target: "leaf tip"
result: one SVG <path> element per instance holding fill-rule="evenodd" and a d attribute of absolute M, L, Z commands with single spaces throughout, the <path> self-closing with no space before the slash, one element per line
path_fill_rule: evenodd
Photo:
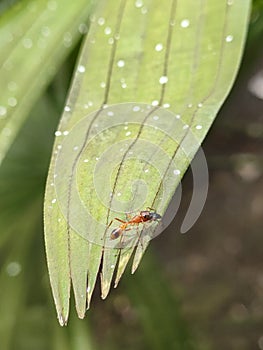
<path fill-rule="evenodd" d="M 94 283 L 92 286 L 89 284 L 86 291 L 86 312 L 90 307 L 91 300 L 93 293 L 94 287 Z"/>
<path fill-rule="evenodd" d="M 117 288 L 118 284 L 120 279 L 117 280 L 116 278 L 114 285 L 114 288 Z"/>
<path fill-rule="evenodd" d="M 101 297 L 103 300 L 106 299 L 107 295 L 108 296 L 110 288 L 110 284 L 112 284 L 107 282 L 109 281 L 106 281 L 101 278 Z"/>
<path fill-rule="evenodd" d="M 58 319 L 60 326 L 66 326 L 68 321 L 68 316 L 66 316 L 61 313 L 62 314 L 58 314 Z"/>
<path fill-rule="evenodd" d="M 134 274 L 136 271 L 138 267 L 138 265 L 134 266 L 133 265 L 131 272 L 131 274 Z"/>
<path fill-rule="evenodd" d="M 134 258 L 131 271 L 131 274 L 134 274 L 138 267 L 142 257 L 141 255 L 139 259 Z"/>
<path fill-rule="evenodd" d="M 78 318 L 80 319 L 84 319 L 86 314 L 86 312 L 79 313 L 78 311 Z M 86 308 L 85 312 L 87 310 Z"/>

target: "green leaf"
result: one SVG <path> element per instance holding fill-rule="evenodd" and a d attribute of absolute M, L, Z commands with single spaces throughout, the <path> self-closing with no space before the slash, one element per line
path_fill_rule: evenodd
<path fill-rule="evenodd" d="M 249 1 L 170 1 L 166 7 L 159 1 L 112 1 L 99 1 L 77 65 L 72 86 L 56 136 L 46 189 L 45 208 L 45 234 L 47 257 L 52 288 L 60 324 L 65 324 L 68 318 L 70 287 L 72 282 L 79 317 L 84 317 L 87 302 L 89 306 L 97 275 L 101 270 L 101 287 L 103 299 L 107 296 L 115 273 L 115 287 L 119 281 L 130 258 L 134 252 L 132 273 L 136 270 L 149 241 L 164 229 L 156 222 L 131 227 L 131 231 L 125 231 L 118 240 L 110 240 L 110 232 L 121 224 L 114 217 L 126 220 L 125 213 L 134 213 L 152 206 L 160 215 L 164 214 L 181 179 L 203 140 L 231 87 L 237 72 L 244 43 L 249 13 Z"/>
<path fill-rule="evenodd" d="M 58 68 L 80 38 L 82 32 L 87 29 L 86 23 L 90 8 L 89 2 L 82 0 L 75 1 L 63 0 L 49 1 L 43 0 L 35 1 L 23 0 L 2 15 L 0 21 L 0 65 L 0 88 L 1 92 L 0 103 L 0 164 L 32 107 L 45 88 L 52 79 Z"/>

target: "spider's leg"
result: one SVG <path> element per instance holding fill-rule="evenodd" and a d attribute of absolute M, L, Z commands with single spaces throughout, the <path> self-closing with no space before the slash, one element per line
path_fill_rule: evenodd
<path fill-rule="evenodd" d="M 152 211 L 156 212 L 156 210 L 155 209 L 150 207 L 146 207 L 146 209 Z"/>
<path fill-rule="evenodd" d="M 143 249 L 143 245 L 141 239 L 141 234 L 139 232 L 139 224 L 137 224 L 136 230 L 137 240 L 138 238 L 138 243 L 142 244 L 141 245 L 142 251 Z"/>

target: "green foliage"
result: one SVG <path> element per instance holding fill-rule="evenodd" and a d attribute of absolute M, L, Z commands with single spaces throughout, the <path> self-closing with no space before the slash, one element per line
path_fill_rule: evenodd
<path fill-rule="evenodd" d="M 1 44 L 0 65 L 1 63 L 0 74 L 1 78 L 0 85 L 1 94 L 0 101 L 0 162 L 1 162 L 13 141 L 22 124 L 27 117 L 30 110 L 47 85 L 49 84 L 62 62 L 81 35 L 81 31 L 86 30 L 87 16 L 89 12 L 89 2 L 80 0 L 75 2 L 62 0 L 50 1 L 41 0 L 34 2 L 30 0 L 25 0 L 10 8 L 0 19 L 0 40 Z M 63 15 L 60 14 L 63 8 Z"/>
<path fill-rule="evenodd" d="M 221 2 L 195 2 L 171 1 L 169 6 L 164 8 L 162 3 L 155 1 L 136 6 L 131 1 L 100 1 L 92 17 L 92 22 L 77 64 L 73 82 L 56 136 L 46 189 L 45 208 L 45 234 L 48 264 L 52 288 L 60 323 L 65 324 L 68 319 L 70 287 L 72 281 L 78 315 L 82 318 L 90 301 L 101 263 L 101 281 L 102 299 L 107 296 L 116 269 L 115 286 L 116 286 L 134 250 L 133 272 L 135 271 L 150 240 L 155 233 L 156 225 L 149 226 L 143 235 L 135 229 L 129 236 L 129 241 L 118 243 L 109 239 L 110 233 L 108 226 L 111 220 L 127 212 L 135 212 L 149 206 L 154 208 L 163 215 L 177 186 L 210 127 L 233 82 L 239 65 L 245 37 L 249 11 L 249 1 Z M 147 190 L 139 183 L 136 179 L 146 182 Z M 145 175 L 147 169 L 150 175 Z"/>
<path fill-rule="evenodd" d="M 72 86 L 63 115 L 58 129 L 63 134 L 55 139 L 46 194 L 46 243 L 50 277 L 60 323 L 65 324 L 68 318 L 70 289 L 73 282 L 78 317 L 84 317 L 87 303 L 89 304 L 101 265 L 102 297 L 106 298 L 114 276 L 117 285 L 136 246 L 136 239 L 130 246 L 120 249 L 116 241 L 97 244 L 104 234 L 110 219 L 123 214 L 130 207 L 112 208 L 98 203 L 91 178 L 96 162 L 84 163 L 86 157 L 93 158 L 113 144 L 128 140 L 132 145 L 132 139 L 142 127 L 147 126 L 137 139 L 149 143 L 150 158 L 154 155 L 155 146 L 161 143 L 168 157 L 152 171 L 151 182 L 144 175 L 145 166 L 133 160 L 116 175 L 116 168 L 111 179 L 111 185 L 116 183 L 115 193 L 121 192 L 124 199 L 131 199 L 130 185 L 140 174 L 150 187 L 147 198 L 137 198 L 143 208 L 153 202 L 161 182 L 167 185 L 164 201 L 156 200 L 154 207 L 163 214 L 177 185 L 212 123 L 217 112 L 232 85 L 239 63 L 243 46 L 249 9 L 249 1 L 236 1 L 228 7 L 222 2 L 191 2 L 177 1 L 176 7 L 165 8 L 159 1 L 145 1 L 143 6 L 134 6 L 134 2 L 114 1 L 98 1 L 88 35 L 85 40 L 76 67 Z M 50 304 L 48 283 L 44 270 L 41 216 L 44 186 L 56 124 L 61 110 L 72 68 L 69 61 L 58 75 L 58 69 L 74 47 L 87 27 L 90 5 L 85 1 L 24 1 L 4 12 L 0 20 L 1 63 L 0 76 L 1 91 L 0 104 L 0 153 L 2 162 L 0 170 L 0 224 L 1 230 L 0 243 L 2 267 L 0 277 L 1 288 L 0 303 L 1 314 L 0 329 L 1 345 L 3 349 L 33 349 L 38 348 L 71 349 L 94 348 L 89 323 L 82 323 L 74 317 L 67 333 L 55 325 Z M 140 118 L 135 125 L 129 125 L 130 139 L 121 134 L 124 120 L 117 114 L 117 120 L 121 127 L 114 125 L 109 134 L 82 151 L 76 180 L 78 192 L 100 224 L 84 221 L 85 234 L 77 232 L 67 225 L 67 214 L 57 205 L 60 200 L 51 185 L 59 146 L 66 137 L 62 132 L 74 130 L 87 114 L 92 117 L 97 110 L 102 111 L 104 104 L 113 105 L 128 102 L 149 106 L 155 100 L 159 101 L 154 110 L 163 117 L 181 114 L 180 130 L 169 121 L 156 132 Z M 180 349 L 192 349 L 187 328 L 181 316 L 177 300 L 173 296 L 169 285 L 158 270 L 152 275 L 155 264 L 147 259 L 137 287 L 131 278 L 127 282 L 127 294 L 136 306 L 145 335 L 144 343 L 153 348 L 160 349 L 173 343 Z M 195 137 L 195 142 L 188 148 L 184 145 L 185 155 L 175 152 L 185 135 L 182 131 L 185 124 Z M 67 178 L 75 160 L 66 152 L 61 159 L 66 193 L 70 183 Z M 132 270 L 136 269 L 149 242 L 148 236 L 137 245 Z M 181 171 L 179 176 L 170 180 L 166 171 L 172 158 Z M 102 164 L 102 175 L 106 174 L 110 162 L 117 163 L 114 157 Z M 88 118 L 83 131 L 95 129 L 93 124 Z M 152 295 L 143 282 L 148 283 L 159 292 Z M 168 332 L 154 332 L 160 322 Z M 167 84 L 159 84 L 160 76 L 169 76 Z M 169 322 L 176 325 L 180 332 L 173 334 L 173 329 Z M 43 91 L 56 75 L 55 79 L 44 96 Z M 103 125 L 103 115 L 99 114 L 96 122 Z M 172 139 L 163 134 L 163 128 L 170 131 Z M 141 188 L 137 184 L 133 189 L 138 196 Z M 105 340 L 105 348 L 117 348 Z M 98 23 L 100 17 L 106 19 L 106 24 Z M 72 196 L 70 206 L 74 208 L 75 200 Z M 162 281 L 162 287 L 155 285 L 155 281 Z M 70 58 L 75 63 L 77 53 Z M 169 111 L 162 107 L 170 103 Z M 135 154 L 142 151 L 141 143 Z M 157 153 L 155 163 L 161 162 Z M 77 138 L 76 142 L 80 146 L 82 139 Z M 83 220 L 77 212 L 76 220 Z M 104 178 L 97 177 L 102 185 Z M 46 329 L 52 336 L 47 338 Z M 107 187 L 103 199 L 107 198 Z M 55 206 L 52 199 L 58 199 Z"/>

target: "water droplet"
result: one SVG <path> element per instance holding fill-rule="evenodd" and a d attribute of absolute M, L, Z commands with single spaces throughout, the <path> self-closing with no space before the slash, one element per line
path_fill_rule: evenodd
<path fill-rule="evenodd" d="M 97 162 L 100 158 L 98 157 L 97 157 L 95 158 Z"/>
<path fill-rule="evenodd" d="M 135 7 L 137 8 L 141 8 L 143 5 L 143 1 L 141 0 L 136 0 L 135 3 Z"/>
<path fill-rule="evenodd" d="M 138 106 L 134 106 L 133 109 L 134 112 L 136 112 L 140 111 L 140 107 Z"/>
<path fill-rule="evenodd" d="M 116 266 L 112 264 L 110 267 L 112 268 L 110 269 L 112 269 Z"/>
<path fill-rule="evenodd" d="M 78 68 L 78 72 L 83 73 L 85 72 L 85 66 L 81 65 L 79 65 Z"/>
<path fill-rule="evenodd" d="M 10 128 L 5 127 L 4 129 L 3 127 L 2 134 L 3 136 L 8 137 L 10 136 L 12 132 Z"/>
<path fill-rule="evenodd" d="M 65 112 L 67 112 L 71 111 L 71 107 L 67 105 L 66 105 L 64 109 Z"/>
<path fill-rule="evenodd" d="M 233 6 L 234 0 L 228 0 L 227 3 L 227 5 L 231 6 L 232 4 Z"/>
<path fill-rule="evenodd" d="M 62 149 L 62 145 L 59 144 L 57 147 L 57 149 Z"/>
<path fill-rule="evenodd" d="M 189 128 L 189 125 L 187 124 L 186 123 L 183 127 L 184 130 Z"/>
<path fill-rule="evenodd" d="M 198 130 L 202 129 L 202 125 L 196 125 L 196 129 Z"/>
<path fill-rule="evenodd" d="M 56 198 L 55 198 L 53 199 L 52 200 L 52 204 L 56 203 Z"/>
<path fill-rule="evenodd" d="M 69 130 L 68 132 L 67 130 L 63 132 L 63 135 L 66 136 L 69 134 Z"/>
<path fill-rule="evenodd" d="M 145 6 L 141 8 L 141 12 L 142 14 L 146 14 L 148 11 L 146 7 Z"/>
<path fill-rule="evenodd" d="M 0 118 L 2 115 L 2 117 L 6 115 L 7 111 L 6 107 L 2 106 L 0 106 Z"/>
<path fill-rule="evenodd" d="M 64 43 L 65 48 L 66 47 L 70 47 L 72 44 L 72 36 L 70 32 L 66 32 L 64 35 L 63 39 Z"/>
<path fill-rule="evenodd" d="M 108 114 L 106 115 L 110 116 L 114 116 L 114 112 L 110 111 L 106 113 Z"/>
<path fill-rule="evenodd" d="M 233 41 L 233 36 L 232 35 L 228 35 L 225 39 L 226 43 L 227 41 L 228 43 Z"/>
<path fill-rule="evenodd" d="M 131 155 L 133 154 L 133 151 L 129 151 L 128 154 Z"/>
<path fill-rule="evenodd" d="M 101 88 L 105 88 L 106 87 L 106 83 L 105 82 L 101 82 L 100 85 Z"/>
<path fill-rule="evenodd" d="M 159 116 L 156 115 L 154 116 L 153 117 L 154 120 L 159 120 Z"/>
<path fill-rule="evenodd" d="M 23 46 L 27 49 L 28 49 L 32 48 L 33 44 L 32 40 L 29 38 L 24 38 L 22 44 L 23 42 Z"/>
<path fill-rule="evenodd" d="M 180 175 L 181 171 L 179 169 L 175 169 L 173 172 L 175 176 L 176 174 L 176 176 Z"/>
<path fill-rule="evenodd" d="M 164 103 L 163 106 L 165 108 L 169 108 L 170 106 L 170 104 L 168 103 Z"/>
<path fill-rule="evenodd" d="M 159 52 L 163 50 L 163 44 L 159 43 L 157 45 L 156 43 L 155 49 L 158 53 Z"/>
<path fill-rule="evenodd" d="M 90 293 L 91 289 L 91 287 L 89 285 L 87 288 L 87 293 Z"/>
<path fill-rule="evenodd" d="M 9 71 L 13 69 L 13 62 L 10 61 L 12 60 L 8 60 L 4 62 L 3 67 L 5 70 Z"/>
<path fill-rule="evenodd" d="M 106 35 L 110 35 L 112 31 L 110 27 L 106 27 L 104 31 L 104 32 Z"/>
<path fill-rule="evenodd" d="M 101 16 L 98 20 L 98 24 L 101 26 L 103 26 L 105 23 L 105 19 L 102 17 Z"/>
<path fill-rule="evenodd" d="M 84 163 L 88 163 L 89 161 L 90 160 L 86 159 L 85 158 Z"/>
<path fill-rule="evenodd" d="M 62 134 L 62 132 L 58 130 L 55 132 L 55 136 L 61 136 Z"/>
<path fill-rule="evenodd" d="M 17 85 L 14 81 L 10 81 L 8 84 L 8 90 L 11 91 L 15 91 L 17 89 Z"/>
<path fill-rule="evenodd" d="M 16 277 L 21 272 L 22 268 L 21 269 L 21 264 L 15 261 L 12 262 L 11 262 L 7 265 L 6 269 L 6 273 L 11 277 Z"/>
<path fill-rule="evenodd" d="M 153 100 L 151 104 L 153 105 L 151 106 L 158 106 L 159 102 L 158 100 Z"/>
<path fill-rule="evenodd" d="M 144 172 L 147 173 L 149 172 L 149 169 L 145 169 Z"/>
<path fill-rule="evenodd" d="M 79 147 L 78 146 L 74 146 L 73 149 L 75 151 L 77 151 Z"/>
<path fill-rule="evenodd" d="M 181 117 L 182 116 L 178 114 L 174 116 L 177 118 L 175 119 L 180 119 Z"/>
<path fill-rule="evenodd" d="M 120 67 L 124 67 L 125 65 L 125 61 L 124 60 L 120 60 L 117 62 L 117 66 Z"/>
<path fill-rule="evenodd" d="M 88 101 L 88 105 L 91 106 L 93 106 L 93 102 L 92 101 Z"/>
<path fill-rule="evenodd" d="M 189 27 L 190 23 L 191 22 L 187 19 L 183 19 L 185 20 L 182 20 L 180 25 L 181 25 L 182 28 L 186 28 Z"/>
<path fill-rule="evenodd" d="M 127 131 L 125 135 L 127 136 L 130 136 L 131 134 L 131 132 L 129 131 L 128 132 Z"/>
<path fill-rule="evenodd" d="M 108 43 L 108 44 L 112 45 L 114 43 L 114 39 L 113 38 L 109 38 Z"/>
<path fill-rule="evenodd" d="M 17 99 L 15 97 L 12 97 L 8 98 L 8 105 L 11 107 L 15 107 L 17 104 Z"/>
<path fill-rule="evenodd" d="M 161 76 L 159 80 L 159 83 L 162 84 L 166 84 L 168 81 L 168 77 L 166 76 Z"/>
<path fill-rule="evenodd" d="M 200 108 L 204 105 L 202 103 L 198 103 L 198 107 Z"/>
<path fill-rule="evenodd" d="M 82 34 L 86 34 L 88 30 L 88 28 L 86 24 L 85 23 L 81 23 L 78 28 L 78 29 L 81 35 Z"/>
<path fill-rule="evenodd" d="M 121 86 L 123 89 L 127 88 L 127 84 L 126 83 L 122 83 Z"/>
<path fill-rule="evenodd" d="M 41 34 L 46 37 L 48 37 L 50 35 L 50 31 L 49 27 L 45 26 L 44 25 L 41 29 Z"/>
<path fill-rule="evenodd" d="M 192 108 L 193 104 L 191 103 L 189 103 L 188 106 L 188 108 Z"/>
<path fill-rule="evenodd" d="M 122 195 L 121 194 L 119 191 L 117 194 L 118 197 Z"/>

